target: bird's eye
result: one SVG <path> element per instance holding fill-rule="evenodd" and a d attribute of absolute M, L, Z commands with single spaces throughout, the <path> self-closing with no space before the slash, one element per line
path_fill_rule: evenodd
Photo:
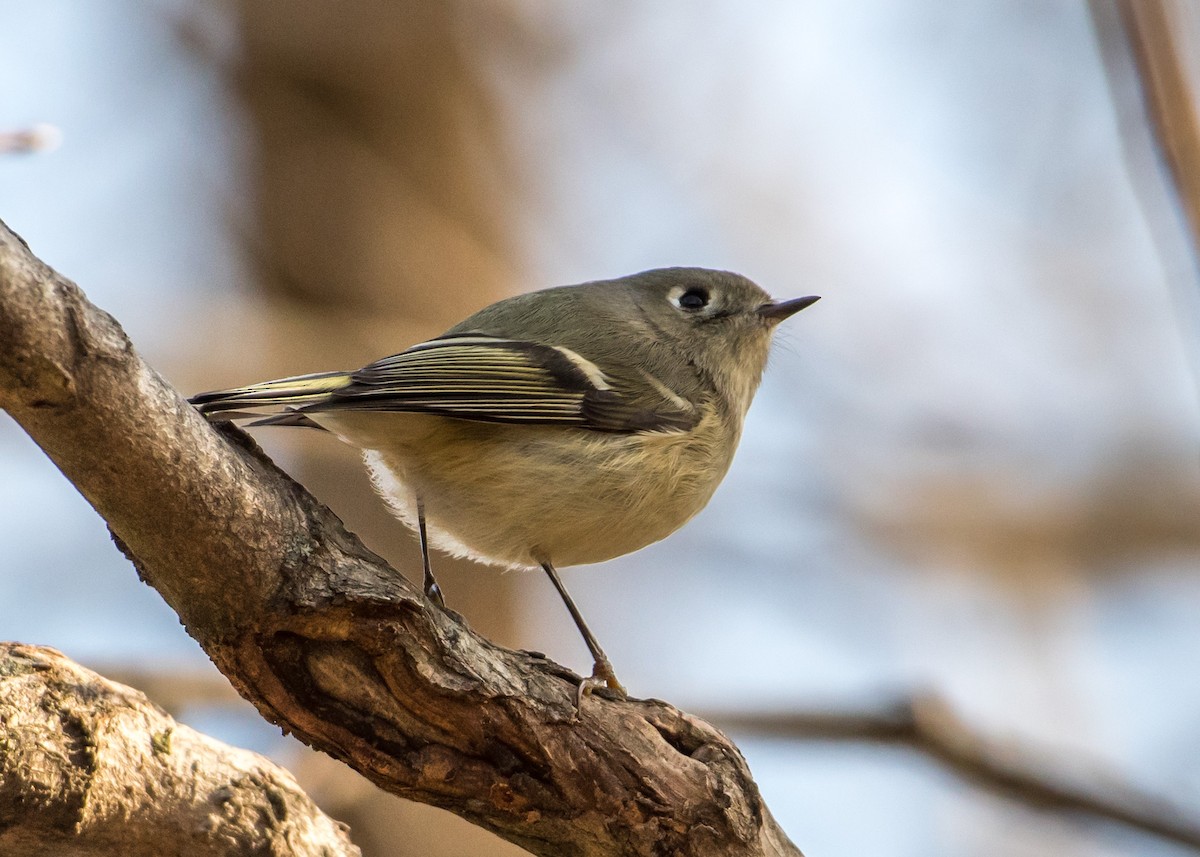
<path fill-rule="evenodd" d="M 677 303 L 680 308 L 693 311 L 702 309 L 707 306 L 710 300 L 710 295 L 706 290 L 696 287 L 692 287 L 681 294 L 677 299 Z"/>

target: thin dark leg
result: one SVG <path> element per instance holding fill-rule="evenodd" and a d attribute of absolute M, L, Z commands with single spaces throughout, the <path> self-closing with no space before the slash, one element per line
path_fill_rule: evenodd
<path fill-rule="evenodd" d="M 426 596 L 440 607 L 445 607 L 445 603 L 440 589 L 432 573 L 430 561 L 424 507 L 423 501 L 419 497 L 417 501 L 419 542 L 422 556 L 424 579 L 423 586 Z"/>
<path fill-rule="evenodd" d="M 606 655 L 591 632 L 554 568 L 549 562 L 543 562 L 542 566 L 561 597 L 594 659 L 593 675 L 581 684 L 579 694 L 580 699 L 594 688 L 605 684 L 623 696 L 627 693 L 618 680 Z"/>

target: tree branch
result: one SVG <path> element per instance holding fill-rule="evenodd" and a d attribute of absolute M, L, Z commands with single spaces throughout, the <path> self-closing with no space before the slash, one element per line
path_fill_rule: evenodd
<path fill-rule="evenodd" d="M 1179 202 L 1185 213 L 1190 231 L 1193 254 L 1200 250 L 1200 117 L 1197 112 L 1197 102 L 1183 59 L 1188 43 L 1177 31 L 1188 19 L 1179 15 L 1187 6 L 1160 0 L 1117 0 L 1117 8 L 1136 61 L 1150 126 L 1170 172 Z"/>
<path fill-rule="evenodd" d="M 52 649 L 0 643 L 0 851 L 8 857 L 31 857 L 52 853 L 66 857 L 121 854 L 125 857 L 157 857 L 162 854 L 185 853 L 202 857 L 238 857 L 249 854 L 326 857 L 359 855 L 344 826 L 321 813 L 288 773 L 259 755 L 227 746 L 177 723 L 138 692 L 82 668 Z"/>
<path fill-rule="evenodd" d="M 1135 789 L 1114 777 L 1081 771 L 1079 766 L 1044 752 L 984 737 L 965 722 L 941 699 L 931 695 L 923 695 L 855 710 L 781 712 L 775 715 L 708 712 L 709 717 L 731 731 L 801 740 L 857 741 L 908 747 L 923 754 L 966 781 L 1036 809 L 1078 814 L 1119 824 L 1200 851 L 1200 825 L 1172 803 Z"/>
<path fill-rule="evenodd" d="M 911 694 L 886 694 L 837 707 L 761 711 L 732 709 L 702 711 L 703 718 L 732 733 L 795 742 L 831 741 L 868 743 L 906 748 L 925 757 L 971 785 L 1034 810 L 1074 814 L 1082 821 L 1090 819 L 1111 822 L 1200 851 L 1200 822 L 1186 810 L 1162 795 L 1135 787 L 1110 771 L 1058 751 L 988 736 L 958 715 L 950 704 L 931 691 Z M 180 710 L 191 705 L 232 706 L 241 702 L 225 680 L 207 670 L 184 671 L 114 664 L 102 671 L 112 678 L 141 689 L 169 710 Z"/>
<path fill-rule="evenodd" d="M 335 516 L 274 466 L 243 433 L 229 427 L 218 433 L 138 357 L 116 321 L 87 302 L 79 289 L 36 259 L 20 239 L 0 223 L 0 406 L 9 411 L 105 519 L 144 580 L 162 594 L 223 673 L 263 715 L 312 746 L 339 758 L 391 793 L 446 808 L 539 855 L 800 854 L 771 817 L 739 751 L 715 728 L 660 701 L 618 700 L 595 694 L 577 712 L 574 701 L 578 677 L 537 654 L 504 650 L 475 634 L 454 615 L 431 608 L 418 591 L 346 530 Z"/>

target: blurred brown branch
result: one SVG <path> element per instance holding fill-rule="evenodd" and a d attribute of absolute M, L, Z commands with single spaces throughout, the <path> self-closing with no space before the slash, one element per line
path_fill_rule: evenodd
<path fill-rule="evenodd" d="M 22 240 L 0 223 L 0 402 L 105 519 L 144 580 L 164 597 L 222 672 L 264 716 L 398 795 L 443 807 L 539 855 L 799 855 L 768 812 L 739 750 L 712 726 L 661 702 L 592 697 L 576 710 L 577 676 L 535 654 L 505 650 L 478 636 L 453 615 L 434 608 L 403 577 L 362 545 L 330 511 L 279 470 L 238 430 L 215 431 L 139 357 L 115 320 L 89 303 L 77 287 L 35 258 Z"/>
<path fill-rule="evenodd" d="M 3 642 L 0 646 L 0 851 L 8 857 L 31 857 L 53 853 L 62 857 L 114 854 L 135 857 L 180 853 L 210 857 L 262 854 L 326 857 L 359 855 L 344 826 L 323 814 L 301 790 L 291 775 L 259 755 L 225 745 L 177 723 L 139 692 L 114 683 L 75 664 L 52 649 Z"/>
<path fill-rule="evenodd" d="M 1185 7 L 1170 0 L 1117 0 L 1121 21 L 1133 51 L 1145 105 L 1157 142 L 1167 164 L 1191 230 L 1193 251 L 1200 249 L 1200 119 L 1197 114 L 1197 92 L 1183 60 L 1190 36 L 1195 37 L 1194 27 L 1188 32 Z"/>
<path fill-rule="evenodd" d="M 728 731 L 802 740 L 862 741 L 908 747 L 930 757 L 958 776 L 999 794 L 1038 809 L 1081 814 L 1118 823 L 1200 851 L 1200 824 L 1169 804 L 1108 777 L 1085 774 L 1055 754 L 986 738 L 957 716 L 941 699 L 926 695 L 850 710 L 766 713 L 705 712 L 707 717 Z"/>
<path fill-rule="evenodd" d="M 57 127 L 46 124 L 39 124 L 29 128 L 13 131 L 0 131 L 0 154 L 26 154 L 35 152 L 52 150 L 58 146 L 61 139 L 61 133 Z"/>

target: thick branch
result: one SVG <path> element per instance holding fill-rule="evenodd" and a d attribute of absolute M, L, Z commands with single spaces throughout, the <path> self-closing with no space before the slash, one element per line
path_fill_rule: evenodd
<path fill-rule="evenodd" d="M 216 432 L 138 357 L 115 320 L 88 303 L 78 289 L 32 256 L 23 242 L 0 224 L 0 405 L 10 412 L 108 522 L 144 579 L 163 595 L 221 670 L 263 715 L 398 795 L 444 807 L 538 854 L 799 854 L 766 811 L 742 755 L 718 730 L 661 702 L 590 697 L 578 713 L 573 705 L 578 677 L 535 654 L 502 650 L 471 632 L 457 617 L 430 608 L 418 592 L 349 533 L 335 516 L 273 466 L 239 431 Z"/>
<path fill-rule="evenodd" d="M 126 857 L 147 857 L 179 853 L 208 857 L 240 857 L 247 854 L 329 857 L 361 854 L 350 842 L 345 827 L 322 814 L 288 773 L 259 755 L 227 746 L 177 723 L 138 692 L 83 669 L 52 649 L 0 643 L 0 853 L 12 857 L 54 854 L 66 857 L 120 854 Z"/>

